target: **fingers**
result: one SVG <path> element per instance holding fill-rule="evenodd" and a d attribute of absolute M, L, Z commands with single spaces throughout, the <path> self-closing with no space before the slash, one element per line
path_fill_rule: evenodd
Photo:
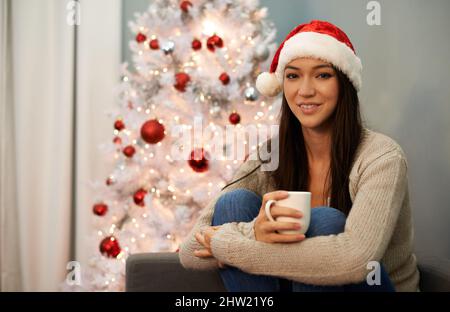
<path fill-rule="evenodd" d="M 206 242 L 205 239 L 204 235 L 201 233 L 199 232 L 195 234 L 195 237 L 198 242 L 203 246 L 207 248 L 209 247 Z"/>
<path fill-rule="evenodd" d="M 266 202 L 271 199 L 274 200 L 279 200 L 287 198 L 289 195 L 287 191 L 285 191 L 279 190 L 281 191 L 276 191 L 267 193 L 263 195 L 263 204 L 264 206 Z"/>
<path fill-rule="evenodd" d="M 202 249 L 200 250 L 194 250 L 194 255 L 198 257 L 203 258 L 213 257 L 212 253 L 208 250 L 206 249 Z"/>
<path fill-rule="evenodd" d="M 301 227 L 300 223 L 295 222 L 267 221 L 265 222 L 261 222 L 259 236 L 261 241 L 272 243 L 290 243 L 299 242 L 305 239 L 305 234 L 289 234 L 277 233 L 277 231 L 284 231 L 289 230 L 298 231 Z"/>
<path fill-rule="evenodd" d="M 287 230 L 298 230 L 302 227 L 299 223 L 293 222 L 282 222 L 277 221 L 273 222 L 265 222 L 262 226 L 263 230 L 267 232 L 271 232 Z"/>
<path fill-rule="evenodd" d="M 299 242 L 305 239 L 305 235 L 303 234 L 282 234 L 272 233 L 267 235 L 267 238 L 269 242 L 274 243 L 292 243 Z"/>
<path fill-rule="evenodd" d="M 275 219 L 280 216 L 284 216 L 288 217 L 299 218 L 303 217 L 303 214 L 298 210 L 291 208 L 287 207 L 279 206 L 275 204 L 271 208 L 271 214 L 274 219 Z"/>
<path fill-rule="evenodd" d="M 261 208 L 259 214 L 260 218 L 265 218 L 262 216 L 265 216 L 265 206 L 268 200 L 279 200 L 287 198 L 289 195 L 287 191 L 280 190 L 278 191 L 270 192 L 263 195 L 262 199 L 262 203 Z"/>

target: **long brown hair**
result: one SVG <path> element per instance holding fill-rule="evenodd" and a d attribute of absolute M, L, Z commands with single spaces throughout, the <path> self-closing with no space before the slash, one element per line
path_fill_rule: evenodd
<path fill-rule="evenodd" d="M 336 109 L 330 117 L 332 126 L 331 143 L 331 161 L 327 179 L 331 170 L 331 187 L 324 190 L 326 195 L 331 190 L 331 200 L 330 205 L 348 215 L 352 205 L 348 188 L 350 171 L 353 164 L 355 154 L 362 138 L 363 127 L 361 119 L 359 101 L 356 89 L 345 74 L 335 68 L 339 84 L 339 94 Z M 282 105 L 280 114 L 279 143 L 279 167 L 272 173 L 277 189 L 292 191 L 307 191 L 309 182 L 309 167 L 301 124 L 290 108 L 283 93 Z"/>

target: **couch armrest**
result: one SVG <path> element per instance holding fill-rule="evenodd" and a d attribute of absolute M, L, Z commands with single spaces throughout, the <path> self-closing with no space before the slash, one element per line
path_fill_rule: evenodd
<path fill-rule="evenodd" d="M 128 256 L 126 264 L 126 292 L 146 291 L 151 292 L 226 292 L 219 274 L 217 270 L 208 271 L 186 270 L 180 263 L 178 253 L 145 253 Z"/>
<path fill-rule="evenodd" d="M 418 266 L 420 274 L 420 290 L 424 292 L 450 292 L 450 260 L 444 258 L 430 257 L 419 257 Z"/>

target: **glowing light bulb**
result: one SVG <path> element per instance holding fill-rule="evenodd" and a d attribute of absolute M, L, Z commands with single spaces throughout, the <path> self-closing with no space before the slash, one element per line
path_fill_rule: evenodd
<path fill-rule="evenodd" d="M 203 34 L 207 36 L 211 36 L 215 33 L 216 33 L 217 26 L 211 21 L 209 20 L 204 20 L 202 24 L 203 32 Z"/>

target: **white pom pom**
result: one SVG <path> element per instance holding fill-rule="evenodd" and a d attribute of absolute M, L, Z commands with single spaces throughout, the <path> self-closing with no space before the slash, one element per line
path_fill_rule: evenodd
<path fill-rule="evenodd" d="M 281 86 L 279 82 L 274 73 L 262 72 L 257 78 L 256 83 L 256 87 L 260 93 L 266 96 L 274 96 L 278 94 L 281 90 Z"/>

